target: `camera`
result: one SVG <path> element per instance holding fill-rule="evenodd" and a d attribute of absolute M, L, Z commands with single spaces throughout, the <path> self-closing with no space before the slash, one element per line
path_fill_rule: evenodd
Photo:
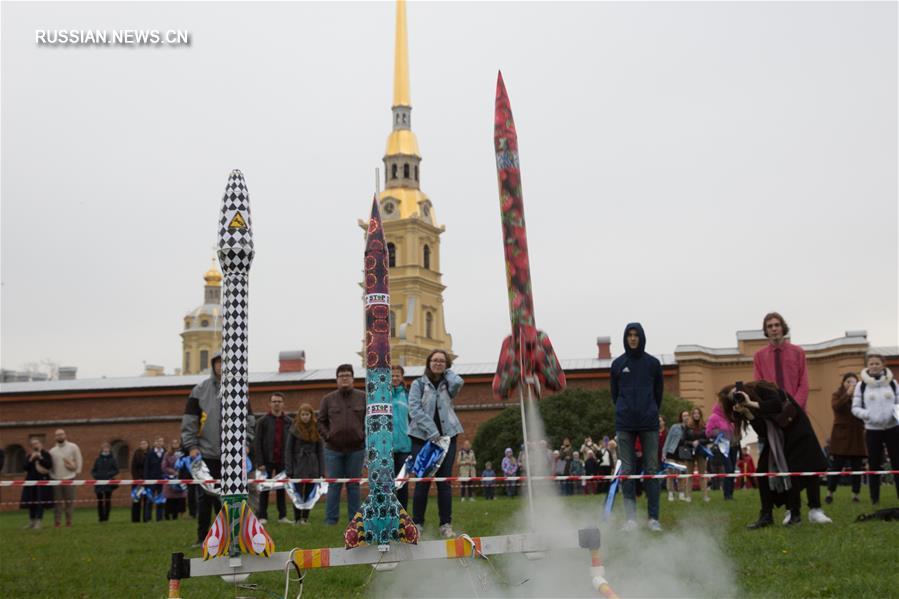
<path fill-rule="evenodd" d="M 733 397 L 733 403 L 736 405 L 744 403 L 746 401 L 746 397 L 744 394 L 743 385 L 743 381 L 736 381 L 735 385 Z"/>

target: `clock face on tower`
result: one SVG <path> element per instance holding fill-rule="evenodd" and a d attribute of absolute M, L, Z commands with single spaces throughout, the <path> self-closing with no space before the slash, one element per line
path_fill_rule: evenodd
<path fill-rule="evenodd" d="M 385 214 L 390 215 L 394 213 L 395 209 L 394 203 L 390 201 L 387 201 L 383 203 L 383 210 Z"/>

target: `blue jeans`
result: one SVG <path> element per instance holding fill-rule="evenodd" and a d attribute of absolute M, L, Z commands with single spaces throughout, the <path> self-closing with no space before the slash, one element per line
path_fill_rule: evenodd
<path fill-rule="evenodd" d="M 437 489 L 438 511 L 440 525 L 450 524 L 452 519 L 452 487 L 450 482 L 437 482 Z M 417 482 L 415 486 L 413 497 L 413 520 L 415 524 L 424 525 L 430 487 L 431 482 Z M 447 453 L 440 467 L 433 476 L 437 477 L 451 477 L 456 454 L 456 439 L 454 435 L 451 440 Z M 412 436 L 412 455 L 416 456 L 426 443 Z"/>
<path fill-rule="evenodd" d="M 324 451 L 325 465 L 325 477 L 330 478 L 356 478 L 361 477 L 364 453 L 363 449 L 351 452 L 340 452 L 332 450 L 326 447 Z M 326 524 L 334 524 L 338 522 L 340 509 L 339 504 L 343 483 L 330 483 L 328 488 L 326 508 Z M 354 517 L 360 506 L 360 487 L 358 483 L 347 483 L 348 522 Z"/>
<path fill-rule="evenodd" d="M 637 460 L 635 450 L 635 443 L 638 435 L 642 446 L 644 470 L 646 474 L 657 474 L 659 469 L 658 453 L 659 449 L 659 430 L 650 430 L 646 431 L 617 431 L 619 441 L 618 448 L 622 464 L 621 475 L 640 474 L 634 471 Z M 648 503 L 648 515 L 650 519 L 659 520 L 659 480 L 655 479 L 645 480 L 643 486 L 646 492 Z M 636 518 L 635 480 L 623 480 L 622 484 L 625 510 L 627 519 L 632 520 Z"/>

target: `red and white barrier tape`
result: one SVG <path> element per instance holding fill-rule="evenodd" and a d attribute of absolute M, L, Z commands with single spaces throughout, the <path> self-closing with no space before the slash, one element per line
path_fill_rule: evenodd
<path fill-rule="evenodd" d="M 616 479 L 638 480 L 657 479 L 693 479 L 706 478 L 711 479 L 752 477 L 759 478 L 782 477 L 794 477 L 870 475 L 899 475 L 899 470 L 883 470 L 877 471 L 866 470 L 862 471 L 839 471 L 768 473 L 764 472 L 746 473 L 735 472 L 730 473 L 632 475 L 560 476 L 535 476 L 529 478 L 536 481 L 608 481 Z M 52 480 L 30 481 L 23 480 L 7 481 L 0 481 L 0 487 L 53 486 L 85 486 L 108 485 L 117 486 L 166 485 L 181 484 L 185 485 L 218 484 L 221 480 L 170 479 L 70 480 Z M 437 477 L 407 478 L 406 482 L 513 482 L 526 481 L 528 476 L 513 476 L 511 477 Z M 368 478 L 302 478 L 284 479 L 278 482 L 307 483 L 367 483 Z M 260 483 L 271 482 L 270 479 L 248 479 L 248 483 Z"/>

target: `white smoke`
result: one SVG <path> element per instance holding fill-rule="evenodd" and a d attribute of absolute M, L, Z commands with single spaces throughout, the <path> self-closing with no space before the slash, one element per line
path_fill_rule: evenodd
<path fill-rule="evenodd" d="M 645 528 L 645 517 L 639 519 L 642 528 L 632 532 L 621 532 L 620 501 L 616 502 L 616 514 L 607 523 L 602 520 L 605 495 L 599 495 L 587 506 L 580 502 L 566 502 L 559 496 L 559 483 L 534 481 L 532 510 L 529 506 L 526 486 L 521 487 L 521 509 L 504 525 L 502 534 L 533 532 L 548 538 L 564 535 L 575 540 L 579 529 L 599 526 L 601 533 L 601 554 L 605 564 L 605 578 L 620 597 L 717 597 L 737 595 L 734 570 L 719 540 L 726 532 L 726 526 L 695 517 L 680 522 L 661 533 L 652 533 Z M 592 585 L 591 558 L 588 549 L 550 549 L 537 560 L 521 554 L 489 556 L 489 561 L 481 559 L 439 559 L 402 563 L 392 572 L 375 574 L 370 590 L 373 597 L 503 597 L 600 597 Z M 527 400 L 528 475 L 540 476 L 549 475 L 549 465 L 539 441 L 545 439 L 543 423 L 535 402 Z M 456 522 L 457 532 L 478 536 L 480 531 L 464 530 L 464 523 Z M 645 509 L 645 502 L 638 502 L 638 509 Z"/>

